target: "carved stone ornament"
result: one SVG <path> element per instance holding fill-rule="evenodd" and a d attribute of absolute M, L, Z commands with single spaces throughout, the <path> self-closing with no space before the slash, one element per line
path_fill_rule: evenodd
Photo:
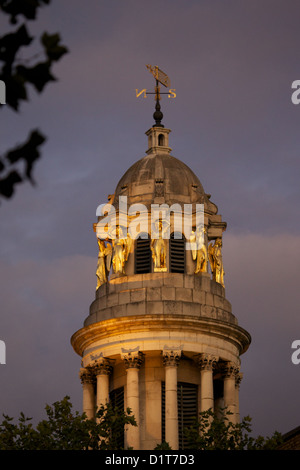
<path fill-rule="evenodd" d="M 143 353 L 139 351 L 139 347 L 136 348 L 131 350 L 127 350 L 122 348 L 121 357 L 124 362 L 125 366 L 126 369 L 131 368 L 140 368 L 144 360 L 144 355 Z"/>
<path fill-rule="evenodd" d="M 109 359 L 102 357 L 101 357 L 91 366 L 96 376 L 99 375 L 109 375 L 112 371 L 112 367 L 111 362 Z"/>
<path fill-rule="evenodd" d="M 243 374 L 241 373 L 237 373 L 235 379 L 235 385 L 238 389 L 240 386 L 240 384 L 242 380 L 243 376 Z"/>
<path fill-rule="evenodd" d="M 216 357 L 216 356 L 204 353 L 203 353 L 198 356 L 198 365 L 201 370 L 213 370 L 216 366 L 218 361 L 218 357 Z"/>
<path fill-rule="evenodd" d="M 239 374 L 239 365 L 233 362 L 226 362 L 226 363 L 222 365 L 222 370 L 223 378 L 231 378 L 235 377 L 236 379 L 238 372 Z"/>
<path fill-rule="evenodd" d="M 164 349 L 162 353 L 163 355 L 163 365 L 166 366 L 177 367 L 179 364 L 180 358 L 182 354 L 182 353 L 181 349 Z"/>
<path fill-rule="evenodd" d="M 89 369 L 91 368 L 81 368 L 79 374 L 80 379 L 82 384 L 94 384 L 95 380 L 95 378 L 93 372 Z"/>

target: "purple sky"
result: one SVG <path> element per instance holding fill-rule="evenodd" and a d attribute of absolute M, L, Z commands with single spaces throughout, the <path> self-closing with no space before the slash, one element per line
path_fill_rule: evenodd
<path fill-rule="evenodd" d="M 25 139 L 30 129 L 37 127 L 49 137 L 43 148 L 43 156 L 33 172 L 38 186 L 20 185 L 13 200 L 1 204 L 0 247 L 1 319 L 0 339 L 6 342 L 7 364 L 0 366 L 1 399 L 0 412 L 17 417 L 21 411 L 37 420 L 45 416 L 44 406 L 69 395 L 76 409 L 81 409 L 82 392 L 78 375 L 80 360 L 70 345 L 70 336 L 82 326 L 94 297 L 96 282 L 97 245 L 92 225 L 96 220 L 96 207 L 107 200 L 128 167 L 144 155 L 147 145 L 145 133 L 153 124 L 154 100 L 135 97 L 135 89 L 153 88 L 153 79 L 144 65 L 159 65 L 169 76 L 177 94 L 176 100 L 162 99 L 163 123 L 172 130 L 170 141 L 173 155 L 186 163 L 197 175 L 229 226 L 223 238 L 226 276 L 226 295 L 239 322 L 252 335 L 252 344 L 242 359 L 243 379 L 240 390 L 241 414 L 252 416 L 254 433 L 268 435 L 275 431 L 286 432 L 299 425 L 300 366 L 292 363 L 292 342 L 300 338 L 299 289 L 298 285 L 300 258 L 299 181 L 300 159 L 300 108 L 291 102 L 292 82 L 300 78 L 300 4 L 292 0 L 205 0 L 172 0 L 144 2 L 136 0 L 89 0 L 85 5 L 79 0 L 53 1 L 51 6 L 43 8 L 38 22 L 27 24 L 31 32 L 59 32 L 71 52 L 54 67 L 58 82 L 49 85 L 40 97 L 32 91 L 30 103 L 22 105 L 20 114 L 15 114 L 7 108 L 1 110 L 0 153 Z"/>

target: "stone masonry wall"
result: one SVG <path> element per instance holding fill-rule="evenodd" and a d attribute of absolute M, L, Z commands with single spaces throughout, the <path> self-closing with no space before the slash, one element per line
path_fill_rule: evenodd
<path fill-rule="evenodd" d="M 90 307 L 90 313 L 85 322 L 85 326 L 93 323 L 112 318 L 135 315 L 156 314 L 170 314 L 190 315 L 200 317 L 206 317 L 220 320 L 231 323 L 237 324 L 237 320 L 231 311 L 231 304 L 225 297 L 225 290 L 221 285 L 210 279 L 209 275 L 204 274 L 199 276 L 175 273 L 151 273 L 129 276 L 118 277 L 101 286 L 96 293 L 96 298 Z"/>

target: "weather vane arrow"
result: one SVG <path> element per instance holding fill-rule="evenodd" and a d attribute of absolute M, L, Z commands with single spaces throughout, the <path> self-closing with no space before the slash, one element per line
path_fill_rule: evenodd
<path fill-rule="evenodd" d="M 176 90 L 170 88 L 171 84 L 168 75 L 161 70 L 158 66 L 153 66 L 148 64 L 146 66 L 155 79 L 156 83 L 155 90 L 154 92 L 148 92 L 147 89 L 143 89 L 140 91 L 136 88 L 136 98 L 140 97 L 142 94 L 145 99 L 149 95 L 155 95 L 156 105 L 156 110 L 153 116 L 156 122 L 155 126 L 163 127 L 161 122 L 163 115 L 160 109 L 160 103 L 161 95 L 164 94 L 168 95 L 168 98 L 176 98 Z M 160 85 L 161 83 L 164 87 L 169 88 L 168 92 L 160 92 Z"/>

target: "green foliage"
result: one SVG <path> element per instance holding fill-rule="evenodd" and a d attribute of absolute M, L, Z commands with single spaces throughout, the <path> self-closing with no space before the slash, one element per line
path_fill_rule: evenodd
<path fill-rule="evenodd" d="M 56 80 L 52 72 L 53 64 L 61 59 L 68 51 L 66 47 L 60 44 L 61 39 L 58 33 L 52 34 L 45 32 L 40 36 L 41 49 L 38 61 L 32 57 L 19 59 L 18 54 L 26 48 L 30 50 L 34 38 L 28 32 L 27 25 L 23 21 L 15 30 L 0 37 L 0 80 L 5 83 L 6 95 L 6 104 L 0 106 L 3 110 L 7 106 L 15 112 L 19 111 L 21 102 L 28 101 L 28 90 L 31 85 L 39 94 L 44 90 L 47 84 Z M 0 197 L 10 198 L 14 193 L 16 185 L 28 180 L 33 184 L 32 172 L 33 166 L 40 157 L 40 146 L 47 140 L 38 129 L 30 132 L 26 141 L 16 147 L 0 157 Z M 38 9 L 45 4 L 49 4 L 51 0 L 0 0 L 0 6 L 2 13 L 9 16 L 11 24 L 16 24 L 21 16 L 27 20 L 36 20 Z M 25 171 L 21 171 L 18 162 L 25 161 Z M 17 155 L 17 159 L 12 160 L 12 154 Z"/>
<path fill-rule="evenodd" d="M 168 442 L 164 441 L 163 442 L 157 445 L 154 449 L 155 450 L 171 450 L 171 448 Z"/>
<path fill-rule="evenodd" d="M 84 413 L 74 412 L 69 398 L 67 395 L 63 400 L 55 402 L 52 406 L 46 405 L 45 409 L 47 418 L 41 421 L 34 428 L 31 422 L 31 418 L 27 418 L 21 413 L 17 424 L 13 424 L 13 419 L 5 415 L 0 427 L 0 450 L 125 450 L 119 444 L 121 435 L 123 435 L 124 427 L 138 426 L 129 408 L 125 411 L 113 407 L 111 403 L 100 407 L 96 414 L 96 418 L 92 420 L 88 419 Z M 281 435 L 276 431 L 271 438 L 259 436 L 255 438 L 251 437 L 251 417 L 245 417 L 239 424 L 232 424 L 230 420 L 230 412 L 225 408 L 218 415 L 211 410 L 199 413 L 199 419 L 192 425 L 184 429 L 185 436 L 187 443 L 186 449 L 201 450 L 276 450 L 282 441 Z M 154 450 L 171 450 L 169 444 L 165 441 L 156 446 Z"/>
<path fill-rule="evenodd" d="M 277 432 L 270 438 L 265 438 L 261 436 L 255 438 L 250 436 L 251 428 L 251 419 L 248 415 L 240 423 L 234 424 L 230 421 L 230 413 L 225 407 L 217 414 L 210 409 L 199 414 L 199 419 L 195 423 L 184 430 L 189 449 L 204 450 L 275 450 L 281 442 L 281 435 Z"/>
<path fill-rule="evenodd" d="M 46 410 L 47 418 L 38 423 L 34 429 L 30 418 L 26 418 L 22 412 L 16 425 L 12 423 L 13 419 L 4 415 L 4 419 L 0 426 L 0 450 L 122 450 L 118 444 L 118 436 L 123 432 L 124 426 L 132 425 L 136 427 L 136 421 L 129 408 L 125 411 L 113 407 L 110 403 L 99 408 L 95 420 L 89 420 L 84 413 L 73 412 L 70 399 L 67 395 L 62 401 L 55 402 L 52 406 L 46 405 L 45 410 Z"/>

